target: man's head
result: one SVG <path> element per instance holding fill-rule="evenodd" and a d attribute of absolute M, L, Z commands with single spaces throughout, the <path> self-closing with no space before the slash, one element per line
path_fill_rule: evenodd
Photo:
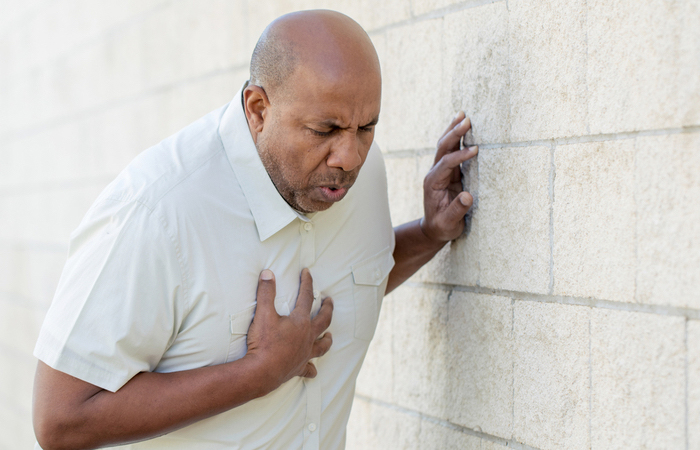
<path fill-rule="evenodd" d="M 267 171 L 280 194 L 295 209 L 304 212 L 325 210 L 343 197 L 355 180 L 371 146 L 380 109 L 381 78 L 378 58 L 369 37 L 355 21 L 337 12 L 318 10 L 293 13 L 281 17 L 269 25 L 259 40 L 251 61 L 251 80 L 244 92 L 244 104 L 251 134 Z"/>

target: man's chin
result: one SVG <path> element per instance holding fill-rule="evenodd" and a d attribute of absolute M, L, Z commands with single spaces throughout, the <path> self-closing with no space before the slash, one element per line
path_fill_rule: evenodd
<path fill-rule="evenodd" d="M 298 205 L 297 210 L 305 214 L 319 212 L 327 210 L 336 202 L 327 202 L 315 200 L 305 199 L 304 203 Z"/>
<path fill-rule="evenodd" d="M 302 200 L 298 204 L 297 210 L 303 213 L 308 213 L 319 212 L 327 210 L 344 197 L 344 195 L 336 200 L 334 199 L 328 199 L 323 196 L 313 195 L 313 197 L 307 197 Z"/>

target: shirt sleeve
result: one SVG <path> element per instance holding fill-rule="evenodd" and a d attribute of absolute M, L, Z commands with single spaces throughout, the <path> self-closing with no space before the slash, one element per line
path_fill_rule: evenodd
<path fill-rule="evenodd" d="M 110 391 L 115 392 L 136 374 L 154 369 L 164 353 L 176 337 L 183 316 L 182 267 L 176 242 L 167 230 L 166 224 L 157 213 L 137 201 L 126 201 L 107 199 L 94 206 L 71 237 L 70 251 L 54 298 L 41 329 L 34 355 L 48 365 L 55 369 Z"/>

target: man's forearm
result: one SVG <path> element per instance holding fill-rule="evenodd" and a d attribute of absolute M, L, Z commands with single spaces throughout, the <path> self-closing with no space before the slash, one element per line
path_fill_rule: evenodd
<path fill-rule="evenodd" d="M 255 398 L 265 395 L 273 389 L 255 361 L 245 358 L 231 363 L 171 373 L 139 373 L 114 394 L 59 372 L 40 362 L 37 370 L 36 383 L 44 392 L 35 392 L 34 421 L 38 440 L 44 450 L 61 449 L 86 449 L 137 441 L 161 435 L 243 404 Z"/>
<path fill-rule="evenodd" d="M 433 240 L 427 237 L 421 229 L 420 224 L 420 219 L 395 227 L 394 230 L 396 243 L 393 255 L 395 261 L 395 265 L 390 274 L 386 291 L 387 294 L 397 287 L 412 275 L 425 264 L 432 259 L 435 255 L 448 241 L 441 242 Z"/>

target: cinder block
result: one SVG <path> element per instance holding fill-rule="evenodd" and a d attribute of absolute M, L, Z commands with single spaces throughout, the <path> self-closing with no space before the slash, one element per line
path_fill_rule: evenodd
<path fill-rule="evenodd" d="M 176 132 L 213 110 L 231 101 L 241 102 L 239 98 L 233 98 L 249 77 L 249 69 L 241 69 L 234 72 L 224 74 L 186 84 L 170 91 L 165 95 L 158 97 L 157 102 L 158 114 L 165 119 L 161 131 L 162 139 Z"/>
<path fill-rule="evenodd" d="M 386 153 L 385 144 L 388 144 L 388 138 L 387 134 L 391 131 L 385 127 L 384 121 L 386 116 L 384 107 L 386 103 L 386 85 L 387 81 L 386 76 L 387 46 L 386 32 L 382 32 L 369 35 L 379 58 L 382 75 L 382 82 L 381 105 L 382 107 L 379 118 L 379 122 L 375 128 L 374 142 L 378 144 L 383 153 Z"/>
<path fill-rule="evenodd" d="M 74 187 L 67 185 L 55 187 L 52 191 L 37 191 L 24 194 L 16 194 L 5 196 L 0 196 L 0 242 L 25 242 L 48 244 L 67 245 L 70 234 L 78 225 L 90 206 L 107 183 L 108 179 L 103 184 Z"/>
<path fill-rule="evenodd" d="M 15 302 L 25 302 L 27 307 L 31 306 L 42 311 L 47 308 L 52 299 L 66 259 L 67 252 L 62 250 L 43 248 L 45 249 L 18 246 L 14 247 L 2 245 L 0 249 L 0 299 L 6 296 L 5 300 L 14 299 Z"/>
<path fill-rule="evenodd" d="M 350 1 L 335 2 L 330 9 L 334 9 L 351 17 L 359 23 L 366 31 L 371 32 L 386 26 L 408 20 L 411 16 L 411 2 L 404 0 L 387 0 L 379 2 L 372 0 L 348 0 Z M 328 2 L 325 0 L 312 0 L 313 8 L 328 8 Z"/>
<path fill-rule="evenodd" d="M 25 22 L 21 20 L 18 20 L 35 10 L 38 6 L 42 4 L 42 0 L 28 0 L 20 2 L 16 1 L 4 0 L 2 3 L 4 13 L 0 19 L 0 30 L 4 31 L 13 30 L 13 25 L 17 27 L 17 22 Z"/>
<path fill-rule="evenodd" d="M 461 0 L 420 0 L 413 2 L 413 13 L 416 17 L 424 14 L 462 2 Z"/>
<path fill-rule="evenodd" d="M 655 315 L 643 313 L 594 309 L 591 318 L 591 381 L 592 388 L 591 449 L 666 448 L 685 448 L 685 318 Z"/>
<path fill-rule="evenodd" d="M 373 450 L 396 449 L 415 449 L 418 441 L 421 424 L 420 418 L 416 415 L 408 414 L 359 399 L 355 398 L 347 429 L 347 450 Z"/>
<path fill-rule="evenodd" d="M 419 177 L 416 158 L 412 156 L 400 157 L 389 154 L 385 156 L 385 161 L 387 176 L 389 202 L 392 224 L 396 226 L 413 220 L 422 217 L 424 213 L 423 208 L 423 177 Z"/>
<path fill-rule="evenodd" d="M 509 34 L 510 80 L 510 137 L 512 141 L 523 141 L 581 135 L 586 133 L 586 19 L 585 0 L 563 2 L 554 0 L 510 0 L 508 22 Z M 611 61 L 605 61 L 611 66 L 616 65 Z"/>
<path fill-rule="evenodd" d="M 455 284 L 469 286 L 477 285 L 479 281 L 479 224 L 478 201 L 478 159 L 473 159 L 462 167 L 464 188 L 473 195 L 474 203 L 468 215 L 464 232 L 460 237 L 449 243 L 427 264 L 414 275 L 410 280 L 420 282 Z M 434 154 L 418 158 L 418 176 L 415 181 L 422 181 L 434 163 Z"/>
<path fill-rule="evenodd" d="M 30 360 L 45 314 L 45 310 L 39 308 L 35 305 L 21 302 L 19 299 L 8 300 L 5 293 L 0 298 L 0 345 L 5 350 L 13 352 L 13 354 L 22 355 Z M 4 367 L 16 367 L 8 365 Z M 12 371 L 17 370 L 13 368 Z"/>
<path fill-rule="evenodd" d="M 634 301 L 635 255 L 634 151 L 632 139 L 558 146 L 555 151 L 555 170 L 553 214 L 553 263 L 554 293 L 559 294 L 629 302 Z"/>
<path fill-rule="evenodd" d="M 444 21 L 442 46 L 444 50 L 443 72 L 444 100 L 449 103 L 443 107 L 442 117 L 444 124 L 439 130 L 444 128 L 456 112 L 463 109 L 471 120 L 474 142 L 481 143 L 508 142 L 510 123 L 509 87 L 510 83 L 508 57 L 508 14 L 505 2 L 497 2 L 446 15 Z"/>
<path fill-rule="evenodd" d="M 481 149 L 479 156 L 479 233 L 480 285 L 489 287 L 527 292 L 548 293 L 550 280 L 550 205 L 549 182 L 551 164 L 550 149 L 543 147 L 519 147 L 503 149 Z"/>
<path fill-rule="evenodd" d="M 377 327 L 356 382 L 356 393 L 387 402 L 392 402 L 393 384 L 393 326 L 393 310 L 396 306 L 397 299 L 401 308 L 401 298 L 396 298 L 394 292 L 383 299 Z"/>
<path fill-rule="evenodd" d="M 478 431 L 508 439 L 512 434 L 513 387 L 512 316 L 511 299 L 503 297 L 482 295 L 455 291 L 449 298 L 447 332 L 448 338 L 447 352 L 450 400 L 447 405 L 449 421 Z"/>
<path fill-rule="evenodd" d="M 99 153 L 91 146 L 94 142 L 90 134 L 95 130 L 87 125 L 94 125 L 94 121 L 85 119 L 70 122 L 54 127 L 44 128 L 40 131 L 12 139 L 6 144 L 6 149 L 12 156 L 8 165 L 0 169 L 0 183 L 5 187 L 15 190 L 26 190 L 28 185 L 37 185 L 50 183 L 60 180 L 80 178 L 84 179 L 98 176 L 96 165 L 96 157 Z"/>
<path fill-rule="evenodd" d="M 449 449 L 472 450 L 482 450 L 481 440 L 477 437 L 441 425 L 433 422 L 427 419 L 422 419 L 420 425 L 420 431 L 418 443 L 414 448 L 422 450 L 442 450 Z"/>
<path fill-rule="evenodd" d="M 448 340 L 448 315 L 447 292 L 442 290 L 402 287 L 396 290 L 395 297 L 402 300 L 393 310 L 393 340 L 400 345 L 394 345 L 393 360 L 393 368 L 394 386 L 393 397 L 397 405 L 436 417 L 444 419 L 446 410 L 453 401 L 448 385 L 450 377 L 449 366 L 450 350 Z"/>
<path fill-rule="evenodd" d="M 194 1 L 189 0 L 172 3 L 160 8 L 116 32 L 99 36 L 92 45 L 81 46 L 44 68 L 49 87 L 39 103 L 33 103 L 36 113 L 32 123 L 39 123 L 90 110 L 100 109 L 103 105 L 137 95 L 145 90 L 158 88 L 238 66 L 247 66 L 250 56 L 245 37 L 245 15 L 235 9 L 237 4 L 221 0 Z"/>
<path fill-rule="evenodd" d="M 0 448 L 7 449 L 30 449 L 34 448 L 35 441 L 32 423 L 31 413 L 29 409 L 20 410 L 9 405 L 0 404 L 0 421 L 3 425 L 3 431 L 0 435 Z"/>
<path fill-rule="evenodd" d="M 700 230 L 700 208 L 697 203 L 700 198 L 700 151 L 700 132 L 667 136 L 638 137 L 636 143 L 637 152 L 636 165 L 637 236 L 637 301 L 644 303 L 656 303 L 700 309 Z"/>
<path fill-rule="evenodd" d="M 689 320 L 687 324 L 687 336 L 686 340 L 687 344 L 688 360 L 688 412 L 687 423 L 689 424 L 688 431 L 688 449 L 700 449 L 700 428 L 690 424 L 700 424 L 700 321 L 696 320 Z"/>
<path fill-rule="evenodd" d="M 387 30 L 386 60 L 382 61 L 384 89 L 381 121 L 386 142 L 379 142 L 385 151 L 431 148 L 435 148 L 437 141 L 447 125 L 441 112 L 443 90 L 441 73 L 442 61 L 441 35 L 443 30 L 442 19 L 431 19 Z"/>
<path fill-rule="evenodd" d="M 642 8 L 635 0 L 588 0 L 587 29 L 588 64 L 587 77 L 589 104 L 590 132 L 594 134 L 649 129 L 659 129 L 700 124 L 700 48 L 700 5 L 695 1 L 667 2 L 659 0 L 645 3 Z"/>
<path fill-rule="evenodd" d="M 2 398 L 2 404 L 10 407 L 16 410 L 21 414 L 31 411 L 32 404 L 33 382 L 37 362 L 30 354 L 16 353 L 11 350 L 3 350 L 3 354 L 0 358 L 3 368 L 11 368 L 11 370 L 3 369 L 9 374 L 5 374 L 1 377 L 4 382 L 0 388 L 0 398 Z M 7 423 L 2 423 L 3 430 Z"/>
<path fill-rule="evenodd" d="M 185 0 L 173 4 L 146 22 L 140 31 L 143 59 L 141 63 L 146 87 L 158 86 L 205 74 L 238 65 L 248 65 L 252 48 L 246 45 L 246 17 L 240 4 L 223 0 L 209 0 L 205 1 Z"/>
<path fill-rule="evenodd" d="M 550 303 L 517 301 L 514 307 L 514 438 L 518 441 L 540 449 L 589 449 L 589 330 L 590 308 Z"/>

